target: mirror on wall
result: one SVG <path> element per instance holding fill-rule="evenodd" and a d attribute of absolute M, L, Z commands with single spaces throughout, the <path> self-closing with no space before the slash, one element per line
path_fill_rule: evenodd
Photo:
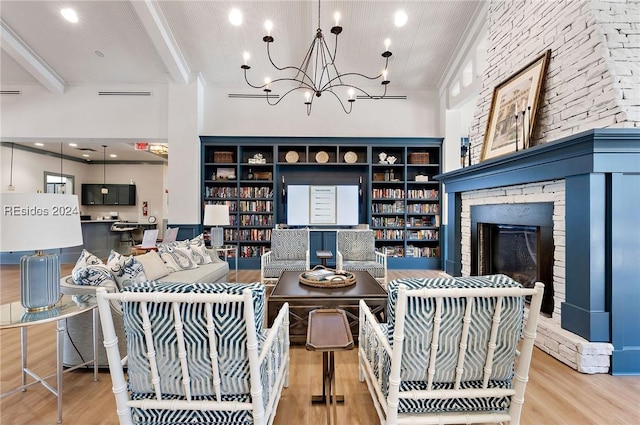
<path fill-rule="evenodd" d="M 44 171 L 44 189 L 45 193 L 70 194 L 74 194 L 74 176 L 57 173 L 48 172 Z"/>

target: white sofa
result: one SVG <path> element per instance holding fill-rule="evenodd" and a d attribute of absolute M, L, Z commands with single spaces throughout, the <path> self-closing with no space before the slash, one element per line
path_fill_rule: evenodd
<path fill-rule="evenodd" d="M 63 364 L 68 368 L 85 362 L 92 358 L 93 349 L 92 330 L 92 312 L 88 312 L 67 319 L 66 326 L 66 333 L 64 337 L 64 347 Z M 211 264 L 199 265 L 197 268 L 173 272 L 156 280 L 163 282 L 198 283 L 209 283 L 226 282 L 229 271 L 228 263 L 220 259 L 213 250 L 209 250 L 210 256 L 213 260 Z M 85 285 L 75 285 L 71 275 L 61 277 L 61 293 L 71 295 L 95 295 L 97 287 Z M 108 363 L 103 343 L 102 327 L 98 322 L 98 363 L 100 368 L 108 368 Z M 126 353 L 126 343 L 121 314 L 114 314 L 114 321 L 117 327 L 118 342 L 121 353 Z"/>

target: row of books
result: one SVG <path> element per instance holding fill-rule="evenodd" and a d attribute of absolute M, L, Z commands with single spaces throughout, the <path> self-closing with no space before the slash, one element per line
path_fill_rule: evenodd
<path fill-rule="evenodd" d="M 259 200 L 255 200 L 253 201 L 239 201 L 239 208 L 241 212 L 273 212 L 273 201 Z"/>
<path fill-rule="evenodd" d="M 240 198 L 273 198 L 273 189 L 270 187 L 241 187 L 240 190 Z"/>
<path fill-rule="evenodd" d="M 223 187 L 205 187 L 205 197 L 215 197 L 220 198 L 237 197 L 238 191 L 237 187 L 231 187 L 225 186 Z"/>
<path fill-rule="evenodd" d="M 243 226 L 273 226 L 273 215 L 248 214 L 240 215 L 240 224 Z"/>

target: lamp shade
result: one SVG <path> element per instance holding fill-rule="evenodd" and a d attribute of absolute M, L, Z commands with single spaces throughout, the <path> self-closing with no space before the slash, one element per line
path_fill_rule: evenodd
<path fill-rule="evenodd" d="M 228 205 L 205 205 L 203 224 L 205 226 L 227 226 L 230 224 L 229 219 L 229 209 Z"/>
<path fill-rule="evenodd" d="M 33 193 L 16 193 L 10 192 L 1 194 L 0 233 L 0 252 L 31 251 L 53 249 L 83 245 L 83 240 L 80 221 L 80 214 L 77 195 Z"/>

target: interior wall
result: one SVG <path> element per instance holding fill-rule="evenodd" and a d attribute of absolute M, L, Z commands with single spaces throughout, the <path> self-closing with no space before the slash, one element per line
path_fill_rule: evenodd
<path fill-rule="evenodd" d="M 164 165 L 116 164 L 106 164 L 106 182 L 112 184 L 129 184 L 132 179 L 136 183 L 137 202 L 136 206 L 80 206 L 82 214 L 90 214 L 94 220 L 98 216 L 103 216 L 112 211 L 118 211 L 120 218 L 124 220 L 136 221 L 146 219 L 141 215 L 142 201 L 149 201 L 148 207 L 149 215 L 155 215 L 160 223 L 164 216 L 163 203 L 163 185 L 158 183 L 163 181 L 163 173 Z M 32 192 L 44 191 L 44 172 L 60 173 L 60 159 L 54 156 L 46 155 L 14 149 L 13 170 L 13 183 L 16 192 Z M 81 183 L 103 183 L 103 164 L 89 164 L 73 161 L 63 160 L 61 173 L 74 176 L 74 191 L 81 203 Z M 11 178 L 11 148 L 3 144 L 0 148 L 0 162 L 2 166 L 0 174 L 0 191 L 6 192 Z"/>
<path fill-rule="evenodd" d="M 202 134 L 212 136 L 292 136 L 309 137 L 314 136 L 335 137 L 443 137 L 439 119 L 440 109 L 437 91 L 390 89 L 393 95 L 407 95 L 407 100 L 355 100 L 351 114 L 344 113 L 337 100 L 327 95 L 314 99 L 311 115 L 307 116 L 302 93 L 293 92 L 279 104 L 273 107 L 268 106 L 265 99 L 228 99 L 228 93 L 247 93 L 246 87 L 238 88 L 215 88 L 207 87 L 205 93 L 205 120 Z"/>
<path fill-rule="evenodd" d="M 165 139 L 167 135 L 167 85 L 108 86 L 82 85 L 70 85 L 63 95 L 52 93 L 38 85 L 2 86 L 3 90 L 21 89 L 22 94 L 18 96 L 0 96 L 0 123 L 3 138 L 18 137 L 65 138 L 122 138 Z M 98 91 L 105 90 L 148 90 L 152 92 L 152 96 L 98 96 Z"/>
<path fill-rule="evenodd" d="M 13 151 L 13 184 L 16 192 L 29 192 L 34 193 L 40 191 L 44 191 L 44 172 L 60 173 L 61 164 L 60 159 L 53 156 L 38 154 L 14 148 Z M 74 175 L 74 194 L 80 195 L 81 186 L 91 175 L 91 170 L 83 163 L 67 160 L 63 160 L 62 165 L 62 174 Z M 0 192 L 7 192 L 11 179 L 11 147 L 4 144 L 0 145 Z"/>

